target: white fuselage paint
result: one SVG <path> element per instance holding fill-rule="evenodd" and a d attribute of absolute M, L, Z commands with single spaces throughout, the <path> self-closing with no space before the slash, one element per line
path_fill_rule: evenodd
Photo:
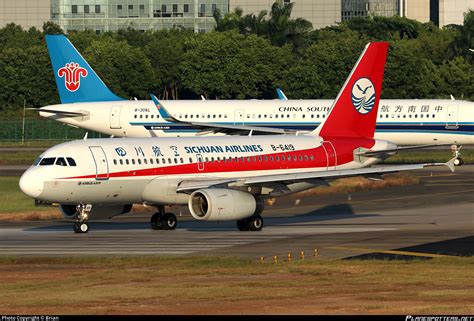
<path fill-rule="evenodd" d="M 469 101 L 451 100 L 389 100 L 380 100 L 375 138 L 390 141 L 398 145 L 405 145 L 447 143 L 462 145 L 467 144 L 474 144 L 474 103 Z M 287 128 L 305 132 L 313 130 L 326 116 L 332 104 L 333 100 L 216 100 L 212 101 L 180 100 L 178 101 L 161 101 L 166 109 L 178 120 L 187 121 Z M 118 101 L 114 102 L 81 103 L 46 106 L 45 109 L 50 109 L 83 113 L 87 116 L 73 117 L 59 116 L 40 111 L 41 116 L 60 121 L 70 125 L 118 137 L 177 137 L 194 136 L 200 131 L 190 126 L 168 122 L 161 118 L 153 101 Z"/>
<path fill-rule="evenodd" d="M 362 168 L 380 161 L 375 158 L 366 158 L 360 161 L 355 161 L 352 148 L 356 149 L 362 146 L 378 150 L 395 147 L 391 142 L 376 140 L 356 141 L 336 152 L 336 164 L 329 164 L 321 137 L 309 135 L 279 135 L 277 136 L 255 136 L 250 140 L 246 137 L 225 136 L 202 139 L 198 137 L 178 138 L 118 138 L 81 140 L 60 144 L 45 151 L 39 158 L 73 157 L 77 166 L 67 166 L 51 165 L 47 166 L 33 165 L 23 175 L 19 183 L 23 191 L 36 199 L 65 204 L 121 204 L 138 203 L 161 204 L 187 204 L 189 195 L 175 192 L 178 182 L 211 179 L 220 179 L 250 177 L 286 173 L 306 173 L 310 171 L 320 171 Z M 318 184 L 299 183 L 288 186 L 291 192 L 312 188 Z M 93 150 L 98 150 L 99 154 L 94 154 Z M 100 155 L 101 149 L 105 153 Z"/>

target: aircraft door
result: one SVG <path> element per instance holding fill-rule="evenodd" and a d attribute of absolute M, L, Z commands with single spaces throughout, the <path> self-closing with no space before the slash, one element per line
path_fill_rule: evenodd
<path fill-rule="evenodd" d="M 197 163 L 198 169 L 198 171 L 203 171 L 204 169 L 204 163 L 203 158 L 201 154 L 196 154 Z"/>
<path fill-rule="evenodd" d="M 337 157 L 335 149 L 332 143 L 328 141 L 324 141 L 322 144 L 323 147 L 326 153 L 327 159 L 327 170 L 335 170 L 337 165 Z"/>
<path fill-rule="evenodd" d="M 458 105 L 448 105 L 446 117 L 446 128 L 455 129 L 459 128 L 458 127 Z"/>
<path fill-rule="evenodd" d="M 96 180 L 107 180 L 109 177 L 109 171 L 107 159 L 104 150 L 99 146 L 90 146 L 89 148 L 93 156 L 96 168 Z"/>
<path fill-rule="evenodd" d="M 112 106 L 110 113 L 110 128 L 113 129 L 121 129 L 120 119 L 121 111 L 122 106 L 119 106 L 115 105 L 117 106 Z"/>
<path fill-rule="evenodd" d="M 234 118 L 234 125 L 244 125 L 244 113 L 245 113 L 243 109 L 238 109 L 235 111 Z"/>

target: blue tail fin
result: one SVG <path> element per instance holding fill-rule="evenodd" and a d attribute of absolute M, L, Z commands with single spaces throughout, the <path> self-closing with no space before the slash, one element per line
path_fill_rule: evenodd
<path fill-rule="evenodd" d="M 113 94 L 67 38 L 63 35 L 46 35 L 46 40 L 51 61 L 60 97 L 61 103 L 97 102 L 100 101 L 118 101 L 123 99 Z"/>

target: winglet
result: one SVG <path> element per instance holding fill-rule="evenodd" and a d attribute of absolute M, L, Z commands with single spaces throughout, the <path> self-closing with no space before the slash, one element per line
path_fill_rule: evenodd
<path fill-rule="evenodd" d="M 443 165 L 448 167 L 454 174 L 455 170 L 455 163 L 456 157 L 454 157 L 448 161 L 444 163 L 432 163 L 424 164 L 425 167 L 430 166 L 439 166 Z"/>
<path fill-rule="evenodd" d="M 282 88 L 278 88 L 277 89 L 276 88 L 277 94 L 280 100 L 285 101 L 289 100 L 288 99 L 281 89 Z"/>
<path fill-rule="evenodd" d="M 446 165 L 451 171 L 452 172 L 454 173 L 455 171 L 455 163 L 456 158 L 455 156 L 447 162 L 443 164 Z"/>
<path fill-rule="evenodd" d="M 160 102 L 154 94 L 150 94 L 151 97 L 161 117 L 167 121 L 174 122 L 178 121 L 172 116 L 168 112 Z"/>

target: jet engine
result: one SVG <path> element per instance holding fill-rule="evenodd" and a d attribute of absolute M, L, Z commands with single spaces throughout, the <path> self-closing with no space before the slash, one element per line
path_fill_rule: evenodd
<path fill-rule="evenodd" d="M 124 214 L 130 212 L 132 208 L 132 204 L 127 204 L 123 205 L 93 205 L 91 210 L 88 216 L 90 220 L 94 220 L 107 219 L 116 216 Z M 66 219 L 74 219 L 77 217 L 78 213 L 75 205 L 65 205 L 61 204 L 59 207 L 61 212 Z"/>
<path fill-rule="evenodd" d="M 195 191 L 190 195 L 188 203 L 189 209 L 193 217 L 198 220 L 215 221 L 238 220 L 252 216 L 254 214 L 260 214 L 263 210 L 264 204 L 263 200 L 249 193 L 237 190 L 217 188 L 215 189 L 202 189 Z"/>

